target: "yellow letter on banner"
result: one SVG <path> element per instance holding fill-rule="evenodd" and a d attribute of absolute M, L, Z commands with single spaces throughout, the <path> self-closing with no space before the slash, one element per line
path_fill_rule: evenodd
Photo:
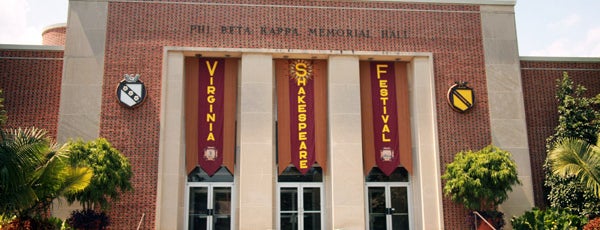
<path fill-rule="evenodd" d="M 297 77 L 305 77 L 308 73 L 307 69 L 306 71 L 307 65 L 304 63 L 300 62 L 295 65 L 296 73 Z"/>
<path fill-rule="evenodd" d="M 383 73 L 387 73 L 388 72 L 384 69 L 381 68 L 386 68 L 389 66 L 386 64 L 378 64 L 377 66 L 376 64 L 377 78 L 378 79 L 382 78 L 381 77 L 382 72 Z"/>
<path fill-rule="evenodd" d="M 209 73 L 211 77 L 214 76 L 215 71 L 218 64 L 218 61 L 215 61 L 212 67 L 212 69 L 209 62 L 207 59 L 206 64 L 209 71 Z"/>

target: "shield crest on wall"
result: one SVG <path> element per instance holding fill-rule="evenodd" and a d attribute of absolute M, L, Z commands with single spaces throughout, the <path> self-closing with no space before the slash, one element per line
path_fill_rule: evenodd
<path fill-rule="evenodd" d="M 119 84 L 117 88 L 117 98 L 121 104 L 129 108 L 132 108 L 138 106 L 144 102 L 146 97 L 146 89 L 144 83 L 139 80 L 140 75 L 138 74 L 134 75 L 132 74 L 125 74 L 123 80 Z"/>
<path fill-rule="evenodd" d="M 457 82 L 448 90 L 447 97 L 448 102 L 453 109 L 460 112 L 466 112 L 474 106 L 474 94 L 473 89 L 467 86 L 467 82 Z"/>

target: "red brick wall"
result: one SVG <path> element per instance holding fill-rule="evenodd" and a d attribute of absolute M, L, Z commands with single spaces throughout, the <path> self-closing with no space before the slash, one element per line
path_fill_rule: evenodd
<path fill-rule="evenodd" d="M 54 46 L 63 46 L 65 45 L 66 37 L 66 26 L 62 27 L 57 27 L 49 29 L 43 32 L 42 37 L 42 43 L 43 45 Z"/>
<path fill-rule="evenodd" d="M 101 126 L 101 136 L 107 137 L 115 146 L 128 156 L 133 166 L 135 191 L 128 194 L 115 204 L 110 214 L 113 219 L 113 228 L 120 229 L 138 225 L 142 212 L 146 214 L 142 229 L 154 228 L 159 138 L 160 100 L 163 46 L 201 47 L 330 50 L 426 52 L 433 52 L 440 153 L 443 171 L 456 152 L 467 149 L 479 149 L 491 142 L 489 116 L 486 91 L 485 71 L 479 6 L 470 5 L 423 4 L 382 2 L 263 0 L 213 0 L 193 4 L 142 2 L 109 2 Z M 114 90 L 124 73 L 140 73 L 148 91 L 148 97 L 144 105 L 134 110 L 123 108 L 115 101 Z M 469 112 L 463 115 L 453 111 L 447 104 L 445 97 L 447 90 L 456 81 L 468 81 L 475 91 L 477 105 Z M 464 229 L 466 210 L 444 198 L 444 222 L 447 229 Z M 372 37 L 321 37 L 308 35 L 309 28 L 370 29 Z M 261 26 L 298 28 L 300 35 L 260 35 Z M 235 26 L 248 27 L 252 34 L 223 34 L 220 26 Z M 390 39 L 381 38 L 379 30 L 406 31 L 406 38 Z M 192 32 L 191 25 L 204 25 L 210 28 L 208 33 Z"/>
<path fill-rule="evenodd" d="M 563 78 L 563 71 L 567 71 L 574 83 L 584 85 L 588 90 L 588 96 L 592 96 L 600 93 L 600 62 L 593 63 L 577 62 L 521 61 L 521 68 L 523 91 L 527 125 L 528 138 L 536 207 L 537 206 L 544 206 L 544 199 L 542 188 L 544 180 L 544 175 L 542 167 L 546 157 L 546 151 L 545 146 L 547 138 L 554 133 L 554 129 L 558 123 L 557 103 L 555 96 L 557 79 Z"/>
<path fill-rule="evenodd" d="M 7 128 L 28 127 L 33 126 L 47 130 L 50 137 L 56 140 L 57 132 L 58 117 L 63 61 L 63 51 L 25 50 L 0 50 L 0 87 L 3 91 L 4 103 L 8 117 Z"/>

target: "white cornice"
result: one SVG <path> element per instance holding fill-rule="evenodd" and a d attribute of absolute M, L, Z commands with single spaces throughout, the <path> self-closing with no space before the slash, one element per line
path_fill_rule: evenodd
<path fill-rule="evenodd" d="M 486 5 L 509 5 L 513 6 L 516 5 L 516 0 L 364 0 L 366 1 L 370 1 L 391 2 L 404 2 L 425 3 L 450 4 L 465 4 Z"/>
<path fill-rule="evenodd" d="M 552 62 L 596 62 L 600 63 L 600 58 L 590 57 L 552 57 L 532 56 L 522 56 L 518 58 L 522 61 L 531 61 Z"/>
<path fill-rule="evenodd" d="M 57 51 L 64 51 L 64 46 L 56 46 L 36 45 L 27 45 L 7 44 L 0 44 L 0 50 L 38 50 Z"/>

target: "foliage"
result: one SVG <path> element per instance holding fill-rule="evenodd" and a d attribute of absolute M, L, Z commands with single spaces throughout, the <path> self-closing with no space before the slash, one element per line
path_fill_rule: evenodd
<path fill-rule="evenodd" d="M 583 230 L 600 230 L 600 217 L 598 217 L 591 220 L 585 225 L 584 224 Z"/>
<path fill-rule="evenodd" d="M 11 222 L 11 221 L 17 217 L 13 216 L 12 216 L 0 214 L 0 228 L 1 230 L 3 225 L 4 226 Z"/>
<path fill-rule="evenodd" d="M 3 92 L 4 91 L 0 90 L 0 126 L 2 126 L 6 123 L 7 119 L 7 113 L 5 109 L 4 108 L 4 97 L 2 97 Z"/>
<path fill-rule="evenodd" d="M 597 134 L 600 130 L 600 112 L 596 109 L 600 103 L 598 96 L 595 98 L 587 98 L 583 96 L 586 90 L 582 85 L 574 86 L 573 82 L 565 71 L 562 79 L 557 80 L 557 89 L 556 98 L 558 102 L 559 125 L 555 128 L 555 133 L 547 139 L 546 147 L 548 151 L 554 149 L 554 145 L 564 138 L 576 138 L 584 140 L 590 143 L 597 143 Z M 597 198 L 588 190 L 573 176 L 562 177 L 553 174 L 553 170 L 549 161 L 547 159 L 544 165 L 545 175 L 545 182 L 547 198 L 551 207 L 566 209 L 572 212 L 581 215 L 596 215 L 600 213 L 600 199 Z"/>
<path fill-rule="evenodd" d="M 595 109 L 600 104 L 600 100 L 596 97 L 589 98 L 584 96 L 587 89 L 581 85 L 574 86 L 573 82 L 569 77 L 567 72 L 563 72 L 563 78 L 557 81 L 557 87 L 556 98 L 558 102 L 558 120 L 559 124 L 555 128 L 555 133 L 547 139 L 547 149 L 553 149 L 553 144 L 559 140 L 566 137 L 579 138 L 587 141 L 590 143 L 597 143 L 597 134 L 600 129 L 600 112 Z"/>
<path fill-rule="evenodd" d="M 510 220 L 512 225 L 515 230 L 576 230 L 581 228 L 587 221 L 587 218 L 572 214 L 566 210 L 556 209 L 551 209 L 541 210 L 537 208 L 533 208 L 532 211 L 528 211 L 518 217 L 514 217 Z"/>
<path fill-rule="evenodd" d="M 63 221 L 58 218 L 53 217 L 49 218 L 41 218 L 37 217 L 33 218 L 27 217 L 19 218 L 14 219 L 9 223 L 0 229 L 7 230 L 58 230 L 62 229 Z"/>
<path fill-rule="evenodd" d="M 550 162 L 553 174 L 563 177 L 567 177 L 568 176 L 578 178 L 582 184 L 596 196 L 596 198 L 600 198 L 600 148 L 596 145 L 592 145 L 581 139 L 565 138 L 558 142 L 553 150 L 549 152 L 547 160 Z"/>
<path fill-rule="evenodd" d="M 72 216 L 65 221 L 73 228 L 78 229 L 106 229 L 106 227 L 110 225 L 110 220 L 108 216 L 103 212 L 99 213 L 91 209 L 85 209 L 83 210 L 74 210 L 71 215 Z"/>
<path fill-rule="evenodd" d="M 512 186 L 516 184 L 520 184 L 515 162 L 511 159 L 511 154 L 492 145 L 489 145 L 476 152 L 468 151 L 459 152 L 455 157 L 453 162 L 448 165 L 445 174 L 441 177 L 447 180 L 444 190 L 445 194 L 450 196 L 454 202 L 462 203 L 467 208 L 473 210 L 493 210 L 508 198 L 508 192 L 512 190 Z"/>
<path fill-rule="evenodd" d="M 52 202 L 56 198 L 64 195 L 82 190 L 88 185 L 92 176 L 91 170 L 85 167 L 71 167 L 68 163 L 69 153 L 62 148 L 57 148 L 50 140 L 44 130 L 34 128 L 0 131 L 0 214 L 7 216 L 15 215 L 22 220 L 44 216 Z"/>
<path fill-rule="evenodd" d="M 71 155 L 70 161 L 74 165 L 79 165 L 91 168 L 94 173 L 89 186 L 84 190 L 77 193 L 67 195 L 67 201 L 71 203 L 78 200 L 82 205 L 84 209 L 94 209 L 97 204 L 104 209 L 109 208 L 109 200 L 117 200 L 121 191 L 131 191 L 132 187 L 130 180 L 132 173 L 131 167 L 126 157 L 121 154 L 117 149 L 113 148 L 107 140 L 103 138 L 99 138 L 93 141 L 87 142 L 80 140 L 68 142 L 68 150 Z"/>

